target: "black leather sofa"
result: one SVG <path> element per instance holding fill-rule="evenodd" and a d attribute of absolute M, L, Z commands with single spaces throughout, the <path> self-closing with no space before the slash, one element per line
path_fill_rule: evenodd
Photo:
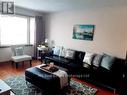
<path fill-rule="evenodd" d="M 54 62 L 55 65 L 58 65 L 68 69 L 70 75 L 72 76 L 76 75 L 77 77 L 77 74 L 79 78 L 92 83 L 101 87 L 105 87 L 106 88 L 115 91 L 113 92 L 117 92 L 122 95 L 127 95 L 126 90 L 124 90 L 127 86 L 126 87 L 127 83 L 125 86 L 124 76 L 122 75 L 126 72 L 124 72 L 125 60 L 120 58 L 115 58 L 115 60 L 112 65 L 110 70 L 108 70 L 100 66 L 98 67 L 93 66 L 92 64 L 87 66 L 88 67 L 85 67 L 83 66 L 84 62 L 83 64 L 83 59 L 85 55 L 85 52 L 79 51 L 75 51 L 75 54 L 73 59 L 69 59 L 58 56 L 52 54 L 45 57 L 45 63 Z"/>
<path fill-rule="evenodd" d="M 82 68 L 83 66 L 83 60 L 85 53 L 86 52 L 79 51 L 75 51 L 75 54 L 73 59 L 66 58 L 55 55 L 52 54 L 54 53 L 50 53 L 50 55 L 46 56 L 44 59 L 45 63 L 54 62 L 54 64 L 68 69 L 69 72 L 73 74 L 76 74 L 76 71 L 78 73 L 79 72 L 79 68 Z"/>

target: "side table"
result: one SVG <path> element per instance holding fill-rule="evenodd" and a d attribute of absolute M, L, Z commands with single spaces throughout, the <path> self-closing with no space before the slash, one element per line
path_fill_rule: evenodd
<path fill-rule="evenodd" d="M 37 58 L 40 59 L 41 59 L 41 53 L 49 51 L 49 49 L 50 48 L 46 47 L 42 46 L 44 47 L 37 47 L 38 52 L 37 53 Z"/>
<path fill-rule="evenodd" d="M 49 51 L 42 51 L 41 54 L 41 63 L 43 61 L 45 64 L 45 57 L 51 55 L 50 49 Z"/>
<path fill-rule="evenodd" d="M 11 89 L 4 81 L 0 79 L 0 95 L 11 95 Z"/>

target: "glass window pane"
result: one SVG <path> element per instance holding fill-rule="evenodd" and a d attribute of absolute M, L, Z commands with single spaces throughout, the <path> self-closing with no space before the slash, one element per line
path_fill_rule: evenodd
<path fill-rule="evenodd" d="M 1 19 L 2 17 L 1 22 L 1 44 L 4 45 L 10 45 L 23 44 L 27 44 L 27 18 L 23 17 L 8 16 L 2 16 Z"/>

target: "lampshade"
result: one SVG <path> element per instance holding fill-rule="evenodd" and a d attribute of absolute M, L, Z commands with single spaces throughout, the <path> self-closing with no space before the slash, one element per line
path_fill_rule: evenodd
<path fill-rule="evenodd" d="M 48 39 L 45 39 L 45 43 L 48 43 Z"/>

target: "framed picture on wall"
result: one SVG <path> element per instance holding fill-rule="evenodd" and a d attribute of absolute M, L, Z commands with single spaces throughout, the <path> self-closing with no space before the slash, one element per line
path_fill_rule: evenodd
<path fill-rule="evenodd" d="M 93 39 L 94 33 L 95 25 L 74 25 L 73 30 L 73 39 L 85 40 L 89 40 L 92 41 Z"/>

